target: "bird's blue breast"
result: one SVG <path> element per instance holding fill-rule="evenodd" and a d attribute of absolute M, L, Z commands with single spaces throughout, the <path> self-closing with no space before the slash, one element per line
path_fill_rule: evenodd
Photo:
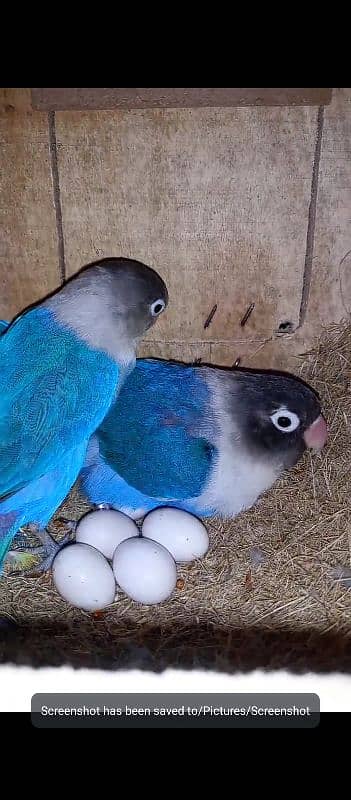
<path fill-rule="evenodd" d="M 2 373 L 11 376 L 17 372 L 21 378 L 24 369 L 32 368 L 32 376 L 40 374 L 44 364 L 46 373 L 51 369 L 59 369 L 64 364 L 68 366 L 81 363 L 89 374 L 99 374 L 98 367 L 107 368 L 112 361 L 106 354 L 90 347 L 75 333 L 73 328 L 61 324 L 49 308 L 40 307 L 20 317 L 7 327 L 6 336 L 1 336 L 1 354 L 4 358 L 1 368 Z M 5 332 L 6 323 L 1 321 L 1 333 Z M 102 373 L 101 382 L 105 379 Z"/>
<path fill-rule="evenodd" d="M 40 307 L 25 314 L 7 328 L 0 339 L 0 496 L 38 477 L 54 467 L 64 454 L 88 438 L 98 426 L 111 405 L 118 382 L 119 370 L 117 364 L 106 354 L 89 347 L 70 329 L 61 325 L 49 309 Z"/>
<path fill-rule="evenodd" d="M 209 389 L 199 370 L 167 362 L 147 360 L 138 360 L 135 368 L 121 390 L 118 403 L 110 411 L 98 431 L 101 455 L 107 464 L 129 484 L 147 495 L 168 499 L 184 498 L 199 495 L 207 482 L 215 451 L 205 435 L 206 421 L 209 425 L 210 407 Z"/>

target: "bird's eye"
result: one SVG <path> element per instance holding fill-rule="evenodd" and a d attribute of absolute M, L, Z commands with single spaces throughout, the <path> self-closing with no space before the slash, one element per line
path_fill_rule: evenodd
<path fill-rule="evenodd" d="M 163 299 L 159 299 L 155 301 L 151 305 L 150 309 L 152 316 L 157 316 L 164 311 L 165 307 L 165 303 Z"/>
<path fill-rule="evenodd" d="M 291 412 L 285 409 L 281 409 L 277 411 L 270 417 L 274 426 L 280 431 L 285 433 L 289 433 L 295 431 L 299 427 L 300 423 L 299 417 L 293 412 Z"/>

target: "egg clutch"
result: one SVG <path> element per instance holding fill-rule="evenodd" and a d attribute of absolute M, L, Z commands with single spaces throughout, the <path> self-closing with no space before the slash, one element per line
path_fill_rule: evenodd
<path fill-rule="evenodd" d="M 161 603 L 168 599 L 176 588 L 177 576 L 177 563 L 189 562 L 204 556 L 209 549 L 209 538 L 206 528 L 200 520 L 191 514 L 176 508 L 162 507 L 152 511 L 145 517 L 140 530 L 133 520 L 121 512 L 107 509 L 93 511 L 84 516 L 77 525 L 75 542 L 64 547 L 55 558 L 52 567 L 53 581 L 61 597 L 74 606 L 88 612 L 101 610 L 114 602 L 118 587 L 133 601 L 148 605 Z"/>

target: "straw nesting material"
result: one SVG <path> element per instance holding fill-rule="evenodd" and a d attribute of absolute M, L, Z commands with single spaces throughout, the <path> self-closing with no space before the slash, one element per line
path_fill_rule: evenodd
<path fill-rule="evenodd" d="M 170 600 L 158 606 L 146 607 L 135 604 L 120 593 L 112 607 L 95 616 L 73 608 L 58 596 L 49 574 L 36 578 L 6 578 L 0 582 L 0 615 L 7 620 L 0 631 L 0 659 L 19 663 L 50 664 L 70 663 L 74 665 L 113 668 L 130 666 L 158 670 L 168 666 L 207 667 L 228 671 L 267 667 L 307 670 L 351 669 L 351 499 L 350 495 L 351 411 L 351 325 L 344 322 L 325 331 L 313 351 L 289 364 L 287 368 L 313 385 L 320 394 L 329 429 L 329 440 L 324 452 L 315 457 L 307 453 L 299 464 L 279 481 L 255 506 L 227 524 L 215 519 L 209 522 L 210 550 L 205 558 L 196 563 L 180 567 L 177 589 Z M 75 487 L 51 524 L 51 531 L 60 536 L 62 526 L 58 517 L 78 519 L 88 508 Z"/>

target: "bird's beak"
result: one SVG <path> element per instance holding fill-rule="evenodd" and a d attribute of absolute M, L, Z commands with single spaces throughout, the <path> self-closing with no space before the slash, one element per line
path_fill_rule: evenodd
<path fill-rule="evenodd" d="M 318 452 L 322 450 L 326 442 L 328 433 L 327 425 L 322 415 L 320 415 L 304 433 L 304 437 L 305 443 L 307 447 L 314 450 Z"/>

